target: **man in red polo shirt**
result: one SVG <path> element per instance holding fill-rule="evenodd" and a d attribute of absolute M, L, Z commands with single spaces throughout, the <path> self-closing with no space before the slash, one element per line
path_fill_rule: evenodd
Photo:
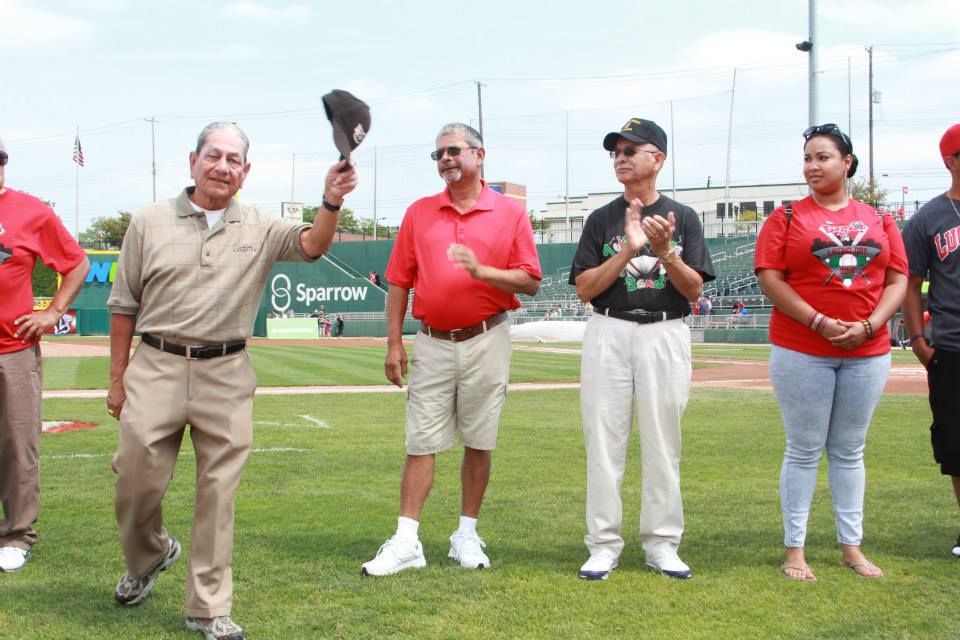
<path fill-rule="evenodd" d="M 52 209 L 37 198 L 5 187 L 5 168 L 9 157 L 0 140 L 0 284 L 0 499 L 4 516 L 0 523 L 0 572 L 23 569 L 38 538 L 32 526 L 38 517 L 40 492 L 39 457 L 41 422 L 41 361 L 39 343 L 42 333 L 60 321 L 77 294 L 89 270 L 89 262 L 84 252 L 68 232 Z M 32 275 L 38 258 L 65 277 L 49 307 L 41 311 L 34 311 Z"/>
<path fill-rule="evenodd" d="M 387 303 L 388 343 L 385 372 L 389 381 L 401 387 L 408 370 L 407 354 L 402 343 L 402 329 L 410 288 L 414 289 L 413 316 L 422 322 L 414 342 L 408 389 L 406 429 L 406 459 L 401 486 L 401 505 L 396 534 L 383 544 L 374 559 L 362 565 L 362 575 L 382 576 L 427 565 L 418 536 L 420 511 L 433 484 L 436 453 L 452 447 L 457 433 L 465 447 L 461 473 L 462 503 L 459 528 L 452 534 L 449 557 L 470 570 L 491 567 L 476 530 L 477 518 L 489 478 L 493 450 L 508 381 L 511 350 L 507 311 L 520 307 L 516 293 L 537 294 L 541 273 L 529 219 L 521 204 L 495 192 L 480 178 L 485 152 L 480 134 L 468 125 L 452 122 L 441 129 L 431 156 L 448 188 L 436 195 L 420 199 L 408 208 L 385 274 L 390 284 Z"/>

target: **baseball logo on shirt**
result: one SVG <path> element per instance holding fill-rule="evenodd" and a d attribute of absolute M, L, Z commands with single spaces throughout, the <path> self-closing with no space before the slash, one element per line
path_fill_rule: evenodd
<path fill-rule="evenodd" d="M 667 281 L 666 269 L 647 243 L 628 263 L 618 276 L 622 278 L 628 293 L 642 289 L 663 289 Z M 603 255 L 610 256 L 618 254 L 626 244 L 626 236 L 616 236 L 603 246 Z M 682 246 L 671 240 L 671 246 L 678 255 L 682 252 Z"/>
<path fill-rule="evenodd" d="M 7 247 L 0 243 L 0 264 L 2 264 L 12 257 L 13 253 L 13 250 Z"/>
<path fill-rule="evenodd" d="M 836 277 L 840 278 L 842 286 L 849 288 L 853 285 L 857 277 L 862 277 L 865 283 L 870 283 L 864 273 L 865 266 L 882 252 L 882 246 L 870 239 L 863 240 L 869 228 L 863 221 L 855 221 L 848 224 L 840 225 L 827 221 L 818 228 L 831 242 L 826 242 L 818 238 L 814 240 L 811 250 L 812 254 L 832 272 L 822 284 L 827 285 Z"/>
<path fill-rule="evenodd" d="M 2 223 L 0 223 L 0 236 L 4 235 L 5 233 L 5 228 L 4 228 Z"/>

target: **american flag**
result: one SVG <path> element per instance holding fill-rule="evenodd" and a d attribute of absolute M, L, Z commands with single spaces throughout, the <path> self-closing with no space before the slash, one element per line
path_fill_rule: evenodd
<path fill-rule="evenodd" d="M 73 152 L 73 161 L 82 167 L 84 164 L 84 158 L 82 149 L 81 144 L 79 139 L 79 135 L 76 135 L 75 142 Z"/>

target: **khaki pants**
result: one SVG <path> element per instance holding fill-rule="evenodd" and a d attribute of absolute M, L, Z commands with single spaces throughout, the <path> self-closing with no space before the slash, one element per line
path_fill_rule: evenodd
<path fill-rule="evenodd" d="M 644 550 L 649 552 L 662 543 L 677 549 L 684 529 L 679 470 L 681 447 L 680 421 L 688 399 L 691 374 L 690 336 L 688 327 L 679 319 L 643 325 L 595 314 L 588 322 L 582 347 L 581 402 L 587 460 L 586 546 L 592 555 L 602 550 L 617 558 L 623 549 L 621 488 L 634 409 L 639 427 L 642 470 L 642 500 L 639 531 Z"/>
<path fill-rule="evenodd" d="M 38 534 L 31 526 L 38 518 L 40 491 L 39 462 L 40 435 L 42 430 L 41 389 L 42 371 L 39 344 L 14 352 L 0 354 L 0 500 L 5 518 L 0 521 L 0 546 L 14 546 L 28 550 L 37 542 Z"/>
<path fill-rule="evenodd" d="M 189 360 L 140 344 L 125 373 L 124 382 L 127 399 L 121 414 L 118 449 L 112 464 L 117 474 L 115 512 L 129 574 L 139 578 L 155 566 L 167 549 L 168 535 L 163 526 L 161 503 L 172 476 L 186 424 L 191 424 L 190 435 L 196 455 L 196 494 L 187 582 L 186 615 L 196 617 L 213 617 L 230 614 L 232 602 L 232 559 L 235 492 L 252 443 L 252 409 L 256 378 L 246 351 L 206 360 Z"/>

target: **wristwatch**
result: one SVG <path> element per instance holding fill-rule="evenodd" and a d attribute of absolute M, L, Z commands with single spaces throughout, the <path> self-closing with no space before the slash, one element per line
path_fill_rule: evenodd
<path fill-rule="evenodd" d="M 669 264 L 676 256 L 676 250 L 672 247 L 667 253 L 659 257 L 660 261 L 665 264 Z"/>
<path fill-rule="evenodd" d="M 341 211 L 342 203 L 339 205 L 335 205 L 326 200 L 325 195 L 322 199 L 322 206 L 330 212 L 335 213 Z"/>

